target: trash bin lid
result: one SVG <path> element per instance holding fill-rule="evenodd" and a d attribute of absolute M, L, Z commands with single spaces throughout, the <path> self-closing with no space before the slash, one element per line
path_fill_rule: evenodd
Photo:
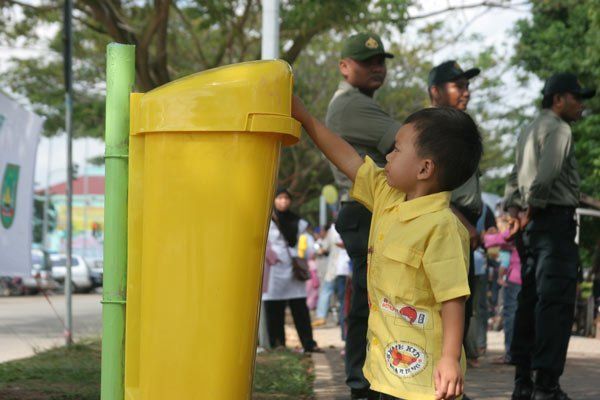
<path fill-rule="evenodd" d="M 131 99 L 131 134 L 135 135 L 157 132 L 241 132 L 278 133 L 283 135 L 283 145 L 292 145 L 300 139 L 300 123 L 291 117 L 291 106 L 293 83 L 293 75 L 290 65 L 280 59 L 269 61 L 256 61 L 230 65 L 201 72 L 174 81 L 143 94 L 133 93 Z"/>

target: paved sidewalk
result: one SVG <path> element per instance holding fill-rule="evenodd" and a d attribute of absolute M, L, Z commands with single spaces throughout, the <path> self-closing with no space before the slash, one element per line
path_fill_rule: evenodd
<path fill-rule="evenodd" d="M 349 400 L 349 392 L 344 383 L 345 377 L 343 359 L 340 353 L 343 347 L 338 326 L 329 324 L 324 327 L 314 329 L 315 341 L 325 350 L 325 354 L 313 354 L 313 361 L 315 365 L 315 378 L 314 387 L 316 400 Z M 587 338 L 573 337 L 570 344 L 566 370 L 561 382 L 563 388 L 574 400 L 600 400 L 600 340 Z M 493 364 L 493 360 L 502 354 L 503 344 L 503 332 L 488 332 L 488 353 L 480 359 L 480 366 L 476 368 L 470 368 L 467 373 L 466 384 L 466 393 L 474 400 L 482 399 L 493 400 L 506 400 L 510 398 L 514 368 L 510 366 Z M 296 340 L 294 326 L 286 326 L 286 332 L 291 346 Z"/>

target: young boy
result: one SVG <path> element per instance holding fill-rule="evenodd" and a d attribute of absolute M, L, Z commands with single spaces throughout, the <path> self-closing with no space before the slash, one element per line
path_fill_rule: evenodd
<path fill-rule="evenodd" d="M 428 108 L 410 115 L 396 135 L 394 147 L 388 155 L 385 169 L 378 168 L 368 156 L 364 161 L 350 145 L 310 115 L 298 97 L 293 98 L 292 114 L 302 125 L 314 142 L 333 163 L 354 182 L 351 196 L 373 212 L 369 243 L 368 272 L 369 315 L 367 355 L 363 371 L 373 390 L 381 392 L 381 399 L 429 400 L 455 398 L 462 394 L 465 365 L 462 346 L 465 298 L 470 295 L 467 279 L 469 260 L 469 237 L 467 231 L 449 208 L 450 191 L 464 183 L 475 172 L 482 153 L 482 141 L 476 125 L 466 113 L 448 108 Z"/>

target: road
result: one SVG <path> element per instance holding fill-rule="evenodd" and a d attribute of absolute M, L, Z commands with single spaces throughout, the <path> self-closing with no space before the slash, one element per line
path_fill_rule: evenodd
<path fill-rule="evenodd" d="M 0 362 L 32 356 L 35 352 L 64 344 L 64 327 L 48 302 L 41 294 L 36 296 L 10 297 L 0 297 Z M 79 294 L 73 296 L 72 302 L 74 339 L 79 340 L 85 338 L 96 338 L 101 336 L 101 294 Z M 53 295 L 49 298 L 59 316 L 64 320 L 65 316 L 65 299 L 63 295 Z"/>

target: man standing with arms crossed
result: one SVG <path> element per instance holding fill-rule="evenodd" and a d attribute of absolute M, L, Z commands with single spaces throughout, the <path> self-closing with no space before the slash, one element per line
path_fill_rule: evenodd
<path fill-rule="evenodd" d="M 525 259 L 522 265 L 522 289 L 519 295 L 511 350 L 511 361 L 516 367 L 513 400 L 570 400 L 560 388 L 559 379 L 563 373 L 573 320 L 579 259 L 578 248 L 575 242 L 576 226 L 574 215 L 579 203 L 579 179 L 570 124 L 581 119 L 584 108 L 582 101 L 595 96 L 595 90 L 582 88 L 575 75 L 568 73 L 560 73 L 552 76 L 546 81 L 543 91 L 542 110 L 536 118 L 519 136 L 516 151 L 516 163 L 507 185 L 506 195 L 511 215 L 517 217 L 519 199 L 526 210 L 521 224 Z M 532 371 L 536 371 L 535 386 L 532 380 Z"/>
<path fill-rule="evenodd" d="M 362 157 L 369 155 L 379 167 L 383 167 L 386 162 L 385 155 L 390 151 L 401 124 L 390 117 L 373 98 L 374 93 L 383 85 L 387 71 L 384 59 L 394 57 L 386 52 L 379 36 L 372 33 L 359 33 L 348 38 L 344 43 L 339 68 L 343 78 L 328 107 L 326 118 L 327 127 L 337 133 L 355 148 Z M 332 166 L 336 183 L 340 190 L 342 205 L 336 224 L 336 228 L 340 234 L 353 264 L 352 293 L 350 308 L 347 319 L 348 323 L 345 360 L 346 370 L 346 382 L 351 390 L 351 398 L 369 400 L 379 398 L 377 394 L 369 389 L 369 384 L 362 372 L 366 354 L 366 337 L 369 311 L 367 292 L 367 267 L 368 241 L 372 214 L 363 206 L 349 197 L 349 193 L 352 183 L 345 175 Z"/>

